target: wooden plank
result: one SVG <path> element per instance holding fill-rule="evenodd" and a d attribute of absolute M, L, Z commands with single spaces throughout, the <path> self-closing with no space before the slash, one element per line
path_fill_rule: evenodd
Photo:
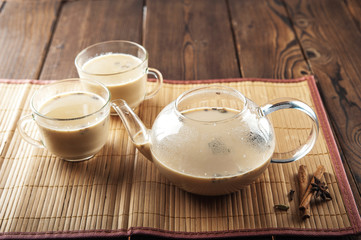
<path fill-rule="evenodd" d="M 236 0 L 229 0 L 229 7 L 231 15 L 232 24 L 237 45 L 238 54 L 240 59 L 242 74 L 245 77 L 278 78 L 284 79 L 287 78 L 295 78 L 311 74 L 310 68 L 305 60 L 297 39 L 293 31 L 291 22 L 288 18 L 287 12 L 282 2 L 270 0 L 262 1 L 244 0 L 240 1 Z"/>
<path fill-rule="evenodd" d="M 323 98 L 324 103 L 328 112 L 343 154 L 345 163 L 350 169 L 351 175 L 348 175 L 350 181 L 355 180 L 357 184 L 358 191 L 353 190 L 359 209 L 361 208 L 361 203 L 359 193 L 361 186 L 361 121 L 361 81 L 360 77 L 361 73 L 361 50 L 360 46 L 361 34 L 358 27 L 344 2 L 336 0 L 321 0 L 317 1 L 307 0 L 300 1 L 296 0 L 287 0 L 286 2 L 291 18 L 293 19 L 296 32 L 312 67 L 312 69 L 319 81 L 319 89 Z"/>
<path fill-rule="evenodd" d="M 360 17 L 361 11 L 361 1 L 357 0 L 344 0 L 344 1 L 350 12 L 352 17 L 359 30 L 361 30 L 361 15 Z"/>
<path fill-rule="evenodd" d="M 60 6 L 60 0 L 49 1 L 47 0 L 40 0 L 36 1 L 1 1 L 0 4 L 0 65 L 0 78 L 16 78 L 14 79 L 26 78 L 37 79 L 44 59 L 51 36 L 53 27 L 56 21 L 58 10 Z"/>
<path fill-rule="evenodd" d="M 40 79 L 61 79 L 74 77 L 78 77 L 74 63 L 75 56 L 84 48 L 94 43 L 111 40 L 128 40 L 141 43 L 143 0 L 121 0 L 117 1 L 113 0 L 88 0 L 86 1 L 72 1 L 64 3 L 61 13 L 47 57 L 41 75 Z"/>
<path fill-rule="evenodd" d="M 146 1 L 147 10 L 145 28 L 144 44 L 149 52 L 149 65 L 159 69 L 163 74 L 165 79 L 203 79 L 235 77 L 240 76 L 231 29 L 226 2 L 223 0 L 200 0 L 196 1 L 178 0 L 168 1 L 166 0 Z"/>

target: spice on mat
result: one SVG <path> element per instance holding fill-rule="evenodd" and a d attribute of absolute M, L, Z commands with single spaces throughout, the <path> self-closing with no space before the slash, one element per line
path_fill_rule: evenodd
<path fill-rule="evenodd" d="M 298 178 L 299 186 L 299 201 L 301 202 L 309 184 L 308 174 L 307 170 L 307 166 L 303 165 L 300 165 L 299 168 L 297 178 Z M 305 219 L 310 217 L 310 208 L 309 203 L 305 208 L 300 210 L 301 211 L 302 219 Z"/>
<path fill-rule="evenodd" d="M 332 198 L 330 194 L 327 190 L 328 188 L 325 184 L 325 183 L 320 181 L 318 178 L 314 177 L 314 183 L 311 183 L 312 187 L 311 189 L 315 194 L 315 198 L 321 197 L 321 199 L 325 201 L 327 200 L 331 200 Z"/>
<path fill-rule="evenodd" d="M 278 205 L 274 205 L 274 208 L 279 210 L 286 211 L 289 209 L 289 206 L 281 204 L 276 204 Z"/>
<path fill-rule="evenodd" d="M 303 196 L 301 201 L 300 202 L 299 209 L 306 212 L 309 208 L 309 203 L 310 205 L 311 198 L 314 193 L 314 190 L 312 190 L 313 184 L 315 183 L 315 179 L 321 179 L 325 171 L 325 167 L 323 165 L 319 165 L 321 166 L 318 166 L 311 181 L 311 182 L 308 186 L 304 195 Z M 309 213 L 303 215 L 303 219 L 308 218 L 310 217 Z"/>
<path fill-rule="evenodd" d="M 303 195 L 304 195 L 309 184 L 308 179 L 307 166 L 303 165 L 300 165 L 299 167 L 298 174 L 299 188 L 299 192 L 300 200 L 302 200 Z"/>
<path fill-rule="evenodd" d="M 289 195 L 289 201 L 292 201 L 293 199 L 293 195 L 294 197 L 295 190 L 291 189 L 289 192 L 288 197 Z"/>

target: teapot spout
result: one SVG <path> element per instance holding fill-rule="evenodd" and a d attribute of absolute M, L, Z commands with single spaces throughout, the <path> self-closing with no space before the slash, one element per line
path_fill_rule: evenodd
<path fill-rule="evenodd" d="M 150 130 L 146 128 L 144 124 L 124 100 L 120 99 L 116 99 L 111 102 L 112 107 L 113 107 L 121 119 L 128 133 L 130 138 L 140 152 L 147 158 L 152 161 L 152 155 L 150 151 L 149 132 Z"/>

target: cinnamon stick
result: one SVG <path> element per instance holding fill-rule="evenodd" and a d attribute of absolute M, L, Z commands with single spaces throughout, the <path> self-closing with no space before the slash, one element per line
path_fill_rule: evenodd
<path fill-rule="evenodd" d="M 308 186 L 309 186 L 307 170 L 307 166 L 303 165 L 300 165 L 299 168 L 298 172 L 299 190 L 299 197 L 301 202 L 302 200 L 302 199 L 306 191 Z"/>
<path fill-rule="evenodd" d="M 312 185 L 310 184 L 314 183 L 315 180 L 314 179 L 315 177 L 319 179 L 321 179 L 325 171 L 325 167 L 323 165 L 319 165 L 316 170 L 311 180 L 311 182 L 308 186 L 306 191 L 299 206 L 299 209 L 302 210 L 306 210 L 309 206 L 310 201 L 313 194 L 312 189 Z"/>
<path fill-rule="evenodd" d="M 304 196 L 309 185 L 309 181 L 308 177 L 307 166 L 303 165 L 300 165 L 299 168 L 297 178 L 298 178 L 299 186 L 299 201 L 302 202 L 303 196 Z M 305 208 L 301 210 L 302 218 L 305 219 L 310 217 L 310 212 L 309 203 Z"/>

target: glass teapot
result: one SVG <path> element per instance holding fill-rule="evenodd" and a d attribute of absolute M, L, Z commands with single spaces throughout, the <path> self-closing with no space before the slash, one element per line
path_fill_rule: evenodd
<path fill-rule="evenodd" d="M 113 107 L 122 119 L 132 141 L 141 153 L 155 164 L 159 171 L 174 184 L 189 192 L 202 195 L 219 195 L 231 193 L 252 183 L 268 166 L 270 162 L 283 163 L 295 161 L 306 155 L 313 147 L 318 135 L 319 125 L 317 117 L 313 110 L 303 102 L 294 99 L 286 98 L 274 100 L 260 107 L 233 88 L 221 86 L 207 86 L 190 90 L 182 94 L 162 110 L 156 118 L 151 130 L 147 129 L 141 121 L 124 100 L 119 99 L 112 102 Z M 302 111 L 312 119 L 312 128 L 309 136 L 305 143 L 296 149 L 285 153 L 274 153 L 275 145 L 275 138 L 273 126 L 266 116 L 275 110 L 291 108 Z"/>

